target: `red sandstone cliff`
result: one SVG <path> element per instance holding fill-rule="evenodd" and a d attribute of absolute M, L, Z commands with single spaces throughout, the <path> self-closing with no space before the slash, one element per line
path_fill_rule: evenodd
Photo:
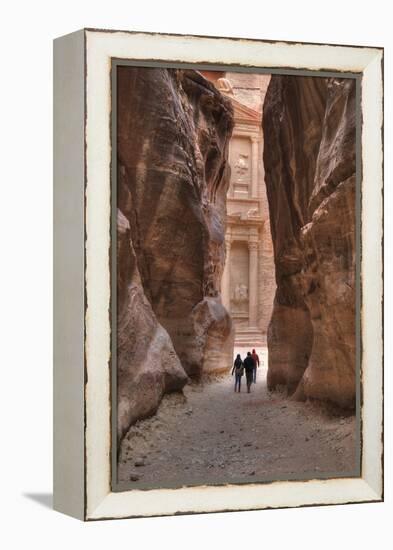
<path fill-rule="evenodd" d="M 355 80 L 311 77 L 273 76 L 264 102 L 263 125 L 265 137 L 264 159 L 272 236 L 274 248 L 277 288 L 268 337 L 269 356 L 268 385 L 271 390 L 278 385 L 285 385 L 289 393 L 300 399 L 307 397 L 330 401 L 342 407 L 353 407 L 355 399 Z"/>
<path fill-rule="evenodd" d="M 164 392 L 182 388 L 188 376 L 198 376 L 205 370 L 228 368 L 232 361 L 233 336 L 230 317 L 221 302 L 220 285 L 225 255 L 224 243 L 227 187 L 229 183 L 228 144 L 233 125 L 232 106 L 211 84 L 195 71 L 129 67 L 119 67 L 118 72 L 118 236 L 118 349 L 119 437 L 135 419 L 154 413 Z"/>

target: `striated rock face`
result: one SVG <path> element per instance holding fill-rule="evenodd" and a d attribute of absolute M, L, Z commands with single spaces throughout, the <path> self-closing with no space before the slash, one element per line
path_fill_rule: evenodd
<path fill-rule="evenodd" d="M 118 71 L 118 204 L 119 212 L 118 281 L 118 309 L 120 424 L 129 425 L 133 420 L 131 414 L 138 417 L 151 413 L 163 392 L 182 387 L 188 376 L 199 376 L 203 370 L 217 370 L 230 367 L 232 360 L 233 340 L 231 320 L 221 302 L 220 287 L 225 255 L 224 243 L 227 187 L 229 183 L 228 144 L 233 125 L 231 104 L 196 71 L 152 68 L 120 67 Z"/>
<path fill-rule="evenodd" d="M 277 289 L 268 335 L 269 358 L 268 385 L 271 390 L 278 385 L 285 385 L 289 393 L 300 399 L 307 397 L 330 401 L 342 407 L 353 407 L 355 400 L 355 81 L 350 79 L 282 76 L 273 76 L 264 103 L 263 125 L 265 137 L 264 159 L 276 272 Z"/>
<path fill-rule="evenodd" d="M 121 439 L 131 424 L 154 413 L 165 393 L 182 389 L 188 378 L 177 356 L 168 333 L 158 322 L 150 304 L 144 294 L 132 242 L 129 222 L 119 210 L 117 217 L 117 264 L 118 276 L 117 280 L 118 312 L 117 343 L 118 362 L 117 367 L 118 421 L 118 438 Z"/>

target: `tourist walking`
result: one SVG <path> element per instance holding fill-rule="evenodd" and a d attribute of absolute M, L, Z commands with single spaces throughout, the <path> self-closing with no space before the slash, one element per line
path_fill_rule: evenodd
<path fill-rule="evenodd" d="M 254 361 L 253 381 L 253 383 L 256 383 L 256 379 L 257 369 L 259 367 L 260 363 L 259 357 L 254 348 L 251 355 Z"/>
<path fill-rule="evenodd" d="M 234 391 L 236 392 L 238 387 L 238 392 L 242 391 L 241 390 L 241 377 L 242 379 L 244 369 L 242 360 L 240 354 L 237 354 L 232 371 L 232 377 L 235 372 L 235 384 Z"/>
<path fill-rule="evenodd" d="M 254 365 L 254 361 L 252 357 L 251 352 L 247 352 L 247 356 L 244 360 L 244 365 L 246 376 L 247 392 L 250 393 L 250 388 L 253 381 Z"/>

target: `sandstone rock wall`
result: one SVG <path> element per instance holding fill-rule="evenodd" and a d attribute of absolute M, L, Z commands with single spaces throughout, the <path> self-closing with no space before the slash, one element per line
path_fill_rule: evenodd
<path fill-rule="evenodd" d="M 154 411 L 163 392 L 181 388 L 189 376 L 199 376 L 203 371 L 229 368 L 232 362 L 233 338 L 231 320 L 221 302 L 220 287 L 225 255 L 224 241 L 226 210 L 226 193 L 229 182 L 228 143 L 233 127 L 232 105 L 196 71 L 152 68 L 120 67 L 118 73 L 117 117 L 119 238 L 118 255 L 118 308 L 119 430 L 123 433 L 124 426 Z"/>
<path fill-rule="evenodd" d="M 350 79 L 283 76 L 273 76 L 264 103 L 263 126 L 265 138 L 264 160 L 275 261 L 277 289 L 268 334 L 269 360 L 268 385 L 271 390 L 283 384 L 295 398 L 313 398 L 330 401 L 342 407 L 353 407 L 355 399 L 355 81 Z"/>
<path fill-rule="evenodd" d="M 118 276 L 117 281 L 118 311 L 117 342 L 117 391 L 118 421 L 118 439 L 120 440 L 129 428 L 136 420 L 147 417 L 155 412 L 164 393 L 182 389 L 188 378 L 173 347 L 170 337 L 164 328 L 158 323 L 151 306 L 144 293 L 133 247 L 129 222 L 119 209 L 117 217 L 117 266 Z"/>

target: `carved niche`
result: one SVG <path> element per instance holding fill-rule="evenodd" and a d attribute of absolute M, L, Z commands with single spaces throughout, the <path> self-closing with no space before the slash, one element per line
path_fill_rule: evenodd
<path fill-rule="evenodd" d="M 231 182 L 232 189 L 236 197 L 239 193 L 239 198 L 248 196 L 248 192 L 251 181 L 251 142 L 247 137 L 239 136 L 235 136 L 231 138 L 230 147 Z"/>
<path fill-rule="evenodd" d="M 230 306 L 231 314 L 235 317 L 239 316 L 242 318 L 248 317 L 249 291 L 248 285 L 249 271 L 249 253 L 248 248 L 245 242 L 233 242 L 231 249 L 231 262 L 230 269 L 231 273 L 230 298 Z"/>
<path fill-rule="evenodd" d="M 235 182 L 241 182 L 247 180 L 247 176 L 249 171 L 249 158 L 247 154 L 245 154 L 239 153 L 238 158 L 234 166 L 235 178 Z"/>

